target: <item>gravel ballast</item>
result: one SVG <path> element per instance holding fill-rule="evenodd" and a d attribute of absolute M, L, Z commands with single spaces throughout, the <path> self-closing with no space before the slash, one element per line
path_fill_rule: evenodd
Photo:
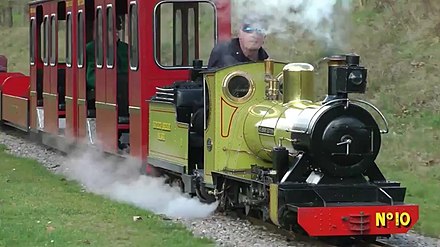
<path fill-rule="evenodd" d="M 252 224 L 245 220 L 234 217 L 226 216 L 218 214 L 213 215 L 202 219 L 173 219 L 173 221 L 182 223 L 196 235 L 212 239 L 216 242 L 218 246 L 285 246 L 296 246 L 300 247 L 313 246 L 323 246 L 311 243 L 292 241 L 287 241 L 286 237 L 282 235 L 268 231 L 265 227 Z M 55 172 L 62 166 L 66 159 L 63 155 L 23 138 L 19 138 L 4 132 L 0 130 L 0 144 L 4 145 L 8 148 L 8 152 L 16 156 L 29 158 L 37 160 L 48 169 Z M 421 247 L 433 247 L 440 246 L 440 239 L 426 237 L 412 232 L 411 233 L 392 237 L 385 241 L 396 246 Z"/>

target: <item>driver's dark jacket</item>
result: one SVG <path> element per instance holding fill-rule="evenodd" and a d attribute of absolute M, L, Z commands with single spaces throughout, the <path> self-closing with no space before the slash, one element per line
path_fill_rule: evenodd
<path fill-rule="evenodd" d="M 253 62 L 249 58 L 244 55 L 241 49 L 238 37 L 229 41 L 217 44 L 213 49 L 210 56 L 208 64 L 208 69 L 218 69 L 223 67 L 230 66 L 236 64 L 248 62 Z M 261 47 L 258 52 L 258 61 L 263 61 L 269 57 L 266 51 Z"/>

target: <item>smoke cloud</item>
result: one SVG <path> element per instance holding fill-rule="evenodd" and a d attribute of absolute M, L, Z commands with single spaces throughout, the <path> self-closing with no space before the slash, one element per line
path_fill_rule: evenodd
<path fill-rule="evenodd" d="M 324 42 L 329 46 L 333 46 L 337 45 L 348 30 L 347 24 L 348 24 L 347 18 L 351 8 L 351 0 L 272 0 L 268 1 L 254 0 L 235 0 L 232 10 L 239 21 L 243 18 L 251 16 L 261 21 L 261 25 L 267 31 L 268 35 L 275 35 L 278 37 L 293 40 L 301 38 L 306 34 L 311 34 L 313 39 L 319 40 Z"/>
<path fill-rule="evenodd" d="M 214 203 L 209 205 L 203 204 L 196 198 L 192 198 L 181 193 L 179 188 L 165 184 L 165 179 L 140 175 L 140 164 L 134 160 L 125 160 L 105 157 L 100 153 L 88 151 L 84 153 L 76 152 L 70 156 L 69 160 L 62 166 L 62 173 L 68 178 L 79 182 L 86 187 L 87 191 L 101 195 L 120 202 L 128 203 L 153 212 L 157 214 L 163 214 L 169 217 L 176 218 L 202 218 L 212 214 L 218 205 Z"/>

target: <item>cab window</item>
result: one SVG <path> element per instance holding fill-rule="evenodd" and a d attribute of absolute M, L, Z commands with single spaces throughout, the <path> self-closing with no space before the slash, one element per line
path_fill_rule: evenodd
<path fill-rule="evenodd" d="M 184 2 L 164 2 L 159 4 L 156 9 L 155 16 L 155 58 L 158 65 L 165 68 L 171 68 L 190 67 L 194 59 L 202 59 L 205 67 L 207 65 L 210 53 L 216 42 L 216 25 L 215 6 L 210 1 L 186 1 Z"/>

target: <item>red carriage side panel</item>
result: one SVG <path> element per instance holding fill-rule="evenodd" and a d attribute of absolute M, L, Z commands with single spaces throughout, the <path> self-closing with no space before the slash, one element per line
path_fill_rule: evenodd
<path fill-rule="evenodd" d="M 77 28 L 77 1 L 68 0 L 66 3 L 66 7 L 67 17 L 66 15 L 67 35 L 66 37 L 67 41 L 67 45 L 66 49 L 67 53 L 66 60 L 66 97 L 65 101 L 66 117 L 66 137 L 73 138 L 78 136 L 78 106 L 77 102 L 78 98 L 78 79 L 77 75 L 78 71 L 77 62 L 77 53 L 75 49 L 77 46 L 77 41 L 78 37 L 75 35 Z"/>
<path fill-rule="evenodd" d="M 3 94 L 7 94 L 13 96 L 27 98 L 29 97 L 30 80 L 30 76 L 26 76 L 21 73 L 1 73 L 0 76 L 0 90 Z"/>
<path fill-rule="evenodd" d="M 3 86 L 5 83 L 10 77 L 23 76 L 23 74 L 19 73 L 14 73 L 0 72 L 0 121 L 3 120 L 2 109 L 2 94 Z"/>
<path fill-rule="evenodd" d="M 87 24 L 92 26 L 93 31 L 93 26 L 94 6 L 90 6 L 91 16 L 92 17 L 86 24 L 86 3 L 89 8 L 90 1 L 87 3 L 77 1 L 78 5 L 74 20 L 75 18 L 76 27 L 75 31 L 74 31 L 78 46 L 74 46 L 74 53 L 76 58 L 76 62 L 72 65 L 77 68 L 77 85 L 78 99 L 77 103 L 78 120 L 77 119 L 78 127 L 78 138 L 81 140 L 86 138 L 87 107 L 86 92 L 86 51 L 85 49 L 87 41 Z M 93 40 L 93 32 L 90 32 L 89 36 Z"/>
<path fill-rule="evenodd" d="M 20 75 L 14 75 L 7 78 L 3 83 L 0 89 L 2 93 L 2 105 L 1 103 L 2 120 L 6 121 L 10 124 L 28 132 L 29 122 L 29 107 L 28 103 L 29 99 L 30 79 L 28 76 Z"/>
<path fill-rule="evenodd" d="M 141 8 L 143 3 L 138 3 L 135 1 L 130 1 L 129 12 L 129 28 L 128 32 L 130 37 L 129 42 L 131 44 L 136 44 L 136 47 L 129 46 L 129 54 L 134 54 L 134 56 L 130 55 L 130 65 L 129 76 L 130 80 L 129 87 L 129 105 L 130 127 L 130 149 L 131 155 L 138 157 L 142 157 L 142 147 L 143 133 L 142 135 L 141 92 L 142 87 L 140 83 L 141 77 L 141 72 L 142 68 L 138 66 L 141 64 L 140 49 L 143 49 L 140 36 L 139 30 L 144 27 L 141 24 L 140 16 Z M 153 12 L 147 12 L 148 14 Z M 135 63 L 133 60 L 134 57 Z"/>
<path fill-rule="evenodd" d="M 56 30 L 56 7 L 55 2 L 43 2 L 44 22 L 44 30 L 46 53 L 45 51 L 43 74 L 43 94 L 44 116 L 44 131 L 48 133 L 56 134 L 58 132 L 57 109 L 57 95 L 52 92 L 54 87 L 52 84 L 54 75 L 56 79 L 54 67 L 57 61 L 54 62 L 54 56 L 56 57 L 54 46 L 56 46 L 56 39 L 51 38 L 53 34 Z M 55 24 L 55 27 L 52 25 Z"/>
<path fill-rule="evenodd" d="M 2 90 L 2 87 L 5 81 L 11 77 L 19 76 L 23 76 L 23 74 L 18 72 L 13 72 L 11 73 L 0 73 L 0 90 Z"/>
<path fill-rule="evenodd" d="M 47 3 L 50 8 L 50 12 L 48 12 L 49 18 L 49 31 L 48 40 L 49 54 L 47 70 L 49 70 L 49 89 L 45 88 L 45 95 L 44 93 L 45 102 L 44 106 L 45 112 L 45 132 L 57 135 L 59 127 L 58 124 L 59 117 L 65 117 L 65 104 L 64 100 L 65 90 L 65 65 L 64 61 L 65 54 L 58 54 L 59 46 L 65 46 L 59 43 L 58 39 L 60 27 L 59 26 L 60 21 L 65 20 L 66 5 L 66 1 L 53 1 Z"/>
<path fill-rule="evenodd" d="M 107 57 L 109 52 L 108 49 L 108 28 L 112 28 L 114 27 L 113 23 L 107 23 L 108 10 L 114 15 L 114 7 L 106 6 L 113 3 L 111 1 L 95 0 L 96 12 L 95 19 L 95 33 L 96 63 L 97 64 L 96 75 L 96 130 L 97 140 L 104 150 L 108 152 L 117 152 L 117 106 L 112 97 L 115 93 L 115 78 L 112 78 L 113 74 L 108 70 L 113 70 L 113 68 L 107 68 L 108 61 Z"/>
<path fill-rule="evenodd" d="M 115 0 L 105 0 L 105 8 L 103 8 L 103 16 L 105 20 L 104 37 L 103 41 L 104 45 L 103 47 L 105 51 L 104 62 L 104 69 L 106 85 L 105 92 L 105 101 L 109 106 L 113 106 L 117 104 L 116 100 L 116 96 L 117 70 L 118 64 L 116 44 L 117 37 L 116 32 L 115 20 L 117 16 L 116 10 L 118 6 L 117 5 Z"/>
<path fill-rule="evenodd" d="M 41 59 L 41 54 L 40 54 L 43 50 L 44 45 L 42 43 L 40 49 L 41 35 L 40 29 L 43 19 L 43 15 L 42 6 L 30 5 L 29 9 L 30 23 L 30 61 L 31 59 L 30 68 L 30 111 L 29 115 L 30 115 L 29 123 L 32 130 L 37 130 L 37 110 L 36 112 L 38 96 L 37 91 L 37 82 L 42 83 L 43 67 L 43 63 Z"/>

